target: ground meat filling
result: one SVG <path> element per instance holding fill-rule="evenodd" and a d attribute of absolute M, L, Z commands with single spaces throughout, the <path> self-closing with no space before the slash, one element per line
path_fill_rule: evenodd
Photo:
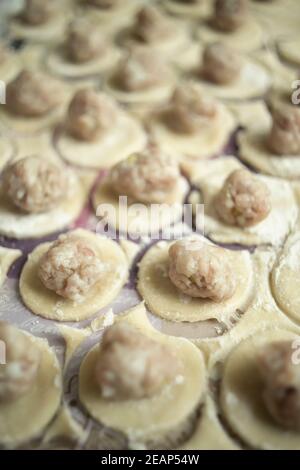
<path fill-rule="evenodd" d="M 62 93 L 62 89 L 59 83 L 55 80 L 39 72 L 35 72 L 27 70 L 23 70 L 7 85 L 6 92 L 6 107 L 10 113 L 19 116 L 33 118 L 41 117 L 48 114 L 58 106 L 61 100 Z"/>
<path fill-rule="evenodd" d="M 123 60 L 121 62 L 113 78 L 115 85 L 120 89 L 127 92 L 137 92 L 147 90 L 164 83 L 169 76 L 169 70 L 165 64 L 157 54 L 149 50 L 133 50 L 129 56 Z"/>
<path fill-rule="evenodd" d="M 146 5 L 138 12 L 135 23 L 133 27 L 133 35 L 140 41 L 146 43 L 154 43 L 164 39 L 175 33 L 174 26 L 171 21 L 167 18 L 155 7 L 150 5 Z"/>
<path fill-rule="evenodd" d="M 21 17 L 24 22 L 25 23 L 32 26 L 37 26 L 42 25 L 48 22 L 55 14 L 57 10 L 58 4 L 56 0 L 47 1 L 43 0 L 26 0 L 25 6 L 22 12 Z"/>
<path fill-rule="evenodd" d="M 215 0 L 215 7 L 214 16 L 212 21 L 214 26 L 218 29 L 225 32 L 232 32 L 238 29 L 243 26 L 246 21 L 248 17 L 248 7 L 247 0 Z"/>
<path fill-rule="evenodd" d="M 267 137 L 267 145 L 271 151 L 278 155 L 300 155 L 300 111 L 289 106 L 284 105 L 276 108 L 273 112 L 273 124 L 270 133 Z"/>
<path fill-rule="evenodd" d="M 266 346 L 259 352 L 258 359 L 258 368 L 262 382 L 262 394 L 264 403 L 268 411 L 275 422 L 285 428 L 300 431 L 300 365 L 292 343 L 288 341 L 281 341 L 272 343 Z"/>
<path fill-rule="evenodd" d="M 79 303 L 83 302 L 90 289 L 98 282 L 105 273 L 105 267 L 102 262 L 88 242 L 78 236 L 72 234 L 63 235 L 55 242 L 51 246 L 42 258 L 40 262 L 38 273 L 40 279 L 46 288 L 52 290 L 58 295 L 66 299 Z"/>
<path fill-rule="evenodd" d="M 196 298 L 209 299 L 216 302 L 221 302 L 231 297 L 236 289 L 236 280 L 228 259 L 227 250 L 196 240 L 180 240 L 171 245 L 169 252 L 169 278 L 179 291 L 188 296 Z"/>
<path fill-rule="evenodd" d="M 69 180 L 62 167 L 46 160 L 38 156 L 31 156 L 19 160 L 7 167 L 3 175 L 3 188 L 10 201 L 19 209 L 27 213 L 35 213 L 46 212 L 53 208 L 65 198 L 68 187 Z"/>
<path fill-rule="evenodd" d="M 239 77 L 242 66 L 242 60 L 240 55 L 238 52 L 226 45 L 221 43 L 214 43 L 206 46 L 203 55 L 201 70 L 207 80 L 220 85 L 226 85 L 232 83 Z"/>
<path fill-rule="evenodd" d="M 80 64 L 88 62 L 104 54 L 107 48 L 107 45 L 105 41 L 99 25 L 84 18 L 79 18 L 72 22 L 69 28 L 65 46 L 66 55 L 71 62 Z"/>
<path fill-rule="evenodd" d="M 106 330 L 103 336 L 99 349 L 98 357 L 95 370 L 95 378 L 100 390 L 102 397 L 111 400 L 141 399 L 151 397 L 160 392 L 167 383 L 175 379 L 180 369 L 178 361 L 176 357 L 169 348 L 149 338 L 140 332 L 131 325 L 124 322 L 115 324 Z"/>
<path fill-rule="evenodd" d="M 66 122 L 66 128 L 69 134 L 77 140 L 90 142 L 98 140 L 101 136 L 104 133 L 115 125 L 117 117 L 117 107 L 110 98 L 103 93 L 98 93 L 91 89 L 82 89 L 75 94 L 69 106 Z"/>
<path fill-rule="evenodd" d="M 38 350 L 28 336 L 16 328 L 3 321 L 0 321 L 0 340 L 5 346 L 5 364 L 0 365 L 0 402 L 7 401 L 11 401 L 19 398 L 29 392 L 33 385 L 37 374 L 40 362 L 40 355 Z"/>
<path fill-rule="evenodd" d="M 243 227 L 250 227 L 256 225 L 267 217 L 271 210 L 270 192 L 265 183 L 261 181 L 254 175 L 246 169 L 240 169 L 232 172 L 226 180 L 221 190 L 216 198 L 215 207 L 217 213 L 221 220 L 228 224 Z"/>
<path fill-rule="evenodd" d="M 164 154 L 157 149 L 151 149 L 142 153 L 131 155 L 128 159 L 117 164 L 112 169 L 110 175 L 110 184 L 117 194 L 121 195 L 125 195 L 136 201 L 146 203 L 165 203 L 169 195 L 175 191 L 180 175 L 180 171 L 177 161 L 169 156 Z"/>
<path fill-rule="evenodd" d="M 218 109 L 216 101 L 212 98 L 207 96 L 201 88 L 194 84 L 185 84 L 176 88 L 171 99 L 169 108 L 164 114 L 164 120 L 166 124 L 173 132 L 181 134 L 195 134 L 203 132 L 206 129 L 215 124 L 218 118 Z"/>

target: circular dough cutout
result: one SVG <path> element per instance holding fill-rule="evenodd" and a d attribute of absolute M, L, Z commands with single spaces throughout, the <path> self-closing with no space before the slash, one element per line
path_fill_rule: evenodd
<path fill-rule="evenodd" d="M 4 60 L 4 62 L 0 64 L 0 76 L 2 81 L 6 83 L 7 83 L 11 80 L 17 75 L 21 68 L 21 61 L 19 55 L 15 52 L 11 50 L 7 50 L 8 57 Z"/>
<path fill-rule="evenodd" d="M 94 209 L 98 217 L 103 217 L 104 226 L 107 222 L 111 228 L 120 230 L 121 232 L 130 234 L 131 239 L 144 235 L 150 235 L 154 238 L 158 236 L 160 230 L 168 228 L 174 223 L 181 219 L 183 211 L 183 203 L 188 191 L 188 184 L 184 178 L 180 178 L 176 187 L 164 204 L 158 204 L 148 205 L 139 203 L 128 198 L 120 200 L 117 194 L 113 191 L 107 178 L 100 182 L 92 197 L 92 201 Z M 127 202 L 127 205 L 121 202 Z"/>
<path fill-rule="evenodd" d="M 287 242 L 275 265 L 271 274 L 271 286 L 274 298 L 281 309 L 290 317 L 295 321 L 300 322 L 300 295 L 299 291 L 300 273 L 299 269 L 300 263 L 300 239 L 297 233 L 295 235 L 290 237 Z"/>
<path fill-rule="evenodd" d="M 65 9 L 50 19 L 47 23 L 40 25 L 35 26 L 29 25 L 22 21 L 21 17 L 16 17 L 10 21 L 10 32 L 11 36 L 20 39 L 24 39 L 41 43 L 45 43 L 51 41 L 58 41 L 62 38 L 67 24 L 70 18 L 70 14 Z"/>
<path fill-rule="evenodd" d="M 92 75 L 97 75 L 102 73 L 115 66 L 120 57 L 120 53 L 116 47 L 110 46 L 104 52 L 104 54 L 88 62 L 77 64 L 78 63 L 73 63 L 67 59 L 63 46 L 59 45 L 49 51 L 45 59 L 46 65 L 49 71 L 63 77 L 72 78 L 80 78 Z"/>
<path fill-rule="evenodd" d="M 298 180 L 300 177 L 300 155 L 276 155 L 269 150 L 266 144 L 266 138 L 269 132 L 269 126 L 255 131 L 250 130 L 239 133 L 238 140 L 240 151 L 240 158 L 257 170 L 269 175 L 287 179 L 290 180 Z"/>
<path fill-rule="evenodd" d="M 264 96 L 271 85 L 271 78 L 266 69 L 258 63 L 246 59 L 243 65 L 240 73 L 232 83 L 225 85 L 218 85 L 203 79 L 204 81 L 200 84 L 212 95 L 222 99 L 243 100 Z"/>
<path fill-rule="evenodd" d="M 254 51 L 260 48 L 264 40 L 264 36 L 262 28 L 254 18 L 249 18 L 249 20 L 242 26 L 234 32 L 225 32 L 219 31 L 210 25 L 209 22 L 206 24 L 202 24 L 196 32 L 198 39 L 204 43 L 223 42 L 235 48 L 244 52 L 249 52 Z"/>
<path fill-rule="evenodd" d="M 4 135 L 1 135 L 0 142 L 0 172 L 5 166 L 9 161 L 13 155 L 14 151 L 14 149 L 11 141 L 3 136 Z"/>
<path fill-rule="evenodd" d="M 128 277 L 128 264 L 124 253 L 118 244 L 112 240 L 104 238 L 86 230 L 78 229 L 72 233 L 77 234 L 88 242 L 92 246 L 96 253 L 106 266 L 105 276 L 98 281 L 89 291 L 84 301 L 77 304 L 58 295 L 45 287 L 38 277 L 38 268 L 42 257 L 50 247 L 52 243 L 45 243 L 40 245 L 30 254 L 21 274 L 20 281 L 20 292 L 23 302 L 34 314 L 39 315 L 45 318 L 58 321 L 80 321 L 90 317 L 111 303 L 120 292 Z"/>
<path fill-rule="evenodd" d="M 39 436 L 43 430 L 52 419 L 57 411 L 60 404 L 62 391 L 61 378 L 61 371 L 55 354 L 48 344 L 45 340 L 28 335 L 34 344 L 40 351 L 41 359 L 35 383 L 29 391 L 18 399 L 10 402 L 4 402 L 0 403 L 0 443 L 9 448 L 13 448 Z"/>
<path fill-rule="evenodd" d="M 179 16 L 185 17 L 192 20 L 196 18 L 207 18 L 211 15 L 212 11 L 212 6 L 210 0 L 200 0 L 195 4 L 187 4 L 186 2 L 177 0 L 164 0 L 162 6 L 170 13 L 174 15 Z"/>
<path fill-rule="evenodd" d="M 201 403 L 206 386 L 206 374 L 204 360 L 201 352 L 190 342 L 183 338 L 164 335 L 153 329 L 148 323 L 145 312 L 141 310 L 140 314 L 142 318 L 139 322 L 147 322 L 148 326 L 138 327 L 147 336 L 171 348 L 181 362 L 183 379 L 166 385 L 162 391 L 151 397 L 137 400 L 111 401 L 101 398 L 99 390 L 94 379 L 94 372 L 98 351 L 98 345 L 89 352 L 81 364 L 79 379 L 79 393 L 80 401 L 91 416 L 97 421 L 108 427 L 123 433 L 135 442 L 159 441 L 168 438 L 168 434 L 177 431 L 192 416 Z M 119 321 L 127 321 L 122 319 Z"/>
<path fill-rule="evenodd" d="M 226 361 L 223 373 L 223 377 L 221 387 L 221 405 L 224 416 L 231 429 L 249 446 L 256 449 L 277 450 L 285 450 L 300 449 L 300 434 L 281 427 L 275 423 L 269 414 L 264 405 L 262 397 L 262 385 L 256 364 L 256 355 L 259 348 L 273 341 L 292 340 L 298 338 L 295 334 L 282 330 L 266 330 L 241 342 L 230 354 Z"/>
<path fill-rule="evenodd" d="M 235 121 L 231 113 L 221 104 L 219 104 L 219 117 L 218 124 L 199 133 L 190 135 L 178 134 L 169 129 L 163 121 L 164 116 L 164 112 L 154 115 L 150 123 L 150 132 L 153 139 L 164 150 L 173 154 L 177 153 L 178 156 L 187 155 L 194 158 L 205 159 L 213 156 L 222 151 L 228 142 L 229 138 L 235 127 Z"/>
<path fill-rule="evenodd" d="M 86 142 L 77 140 L 70 136 L 62 129 L 56 141 L 56 146 L 63 159 L 72 164 L 84 167 L 93 168 L 105 168 L 110 167 L 126 157 L 132 153 L 140 151 L 145 147 L 147 139 L 145 132 L 137 121 L 121 112 L 116 123 L 106 133 L 101 136 L 99 140 L 92 142 Z"/>
<path fill-rule="evenodd" d="M 142 259 L 139 265 L 138 280 L 137 288 L 140 294 L 150 311 L 156 315 L 170 321 L 177 322 L 200 322 L 206 320 L 216 319 L 217 321 L 226 323 L 237 310 L 243 311 L 247 308 L 252 297 L 254 286 L 254 277 L 253 264 L 249 252 L 245 251 L 229 251 L 230 263 L 237 280 L 237 287 L 232 297 L 220 303 L 207 299 L 193 298 L 183 294 L 175 287 L 169 278 L 168 273 L 168 250 L 171 244 L 166 242 L 159 242 L 148 250 Z"/>
<path fill-rule="evenodd" d="M 68 193 L 63 201 L 53 209 L 47 212 L 29 214 L 22 212 L 11 203 L 3 192 L 3 188 L 0 187 L 0 234 L 7 237 L 19 239 L 36 238 L 42 237 L 63 229 L 73 222 L 80 214 L 86 201 L 86 192 L 82 184 L 76 176 L 70 173 L 69 180 L 69 189 Z M 69 171 L 64 168 L 63 171 Z"/>

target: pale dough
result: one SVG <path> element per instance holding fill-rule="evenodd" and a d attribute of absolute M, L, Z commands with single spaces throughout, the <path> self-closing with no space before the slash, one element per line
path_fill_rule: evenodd
<path fill-rule="evenodd" d="M 53 131 L 51 128 L 40 133 L 27 136 L 20 136 L 16 137 L 15 141 L 16 149 L 16 153 L 12 160 L 13 162 L 28 156 L 39 156 L 43 159 L 53 161 L 53 163 L 61 163 L 61 160 L 55 149 L 53 145 Z"/>
<path fill-rule="evenodd" d="M 112 302 L 118 295 L 126 281 L 128 276 L 128 264 L 125 256 L 122 250 L 117 243 L 112 240 L 98 236 L 94 233 L 79 229 L 74 232 L 91 244 L 99 257 L 104 262 L 105 268 L 105 274 L 89 291 L 83 302 L 77 304 L 56 294 L 55 292 L 48 289 L 43 285 L 38 276 L 38 268 L 41 258 L 47 251 L 52 243 L 45 243 L 40 245 L 30 254 L 21 274 L 20 281 L 20 293 L 24 303 L 32 312 L 45 318 L 60 321 L 80 321 L 92 316 Z"/>
<path fill-rule="evenodd" d="M 265 408 L 262 398 L 262 385 L 256 364 L 256 355 L 259 348 L 266 344 L 277 341 L 298 339 L 298 336 L 288 330 L 278 329 L 271 329 L 256 334 L 241 342 L 231 353 L 225 363 L 221 388 L 221 407 L 226 420 L 233 431 L 238 434 L 247 445 L 255 449 L 276 450 L 283 450 L 300 449 L 300 436 L 299 432 L 290 431 L 276 424 Z"/>
<path fill-rule="evenodd" d="M 41 25 L 36 26 L 28 25 L 19 18 L 17 17 L 11 20 L 10 25 L 10 35 L 19 39 L 24 39 L 39 43 L 56 42 L 60 41 L 64 34 L 66 26 L 71 17 L 70 12 L 63 10 L 52 18 L 46 23 Z"/>
<path fill-rule="evenodd" d="M 32 388 L 27 393 L 16 400 L 0 403 L 0 412 L 1 416 L 0 425 L 0 443 L 9 448 L 14 448 L 39 436 L 48 423 L 52 420 L 59 407 L 62 393 L 61 372 L 56 356 L 46 340 L 34 337 L 30 335 L 30 338 L 40 351 L 41 359 L 36 380 Z"/>
<path fill-rule="evenodd" d="M 0 172 L 5 166 L 9 161 L 13 155 L 14 151 L 14 148 L 11 139 L 8 138 L 3 136 L 3 134 L 1 134 L 0 139 Z"/>
<path fill-rule="evenodd" d="M 272 82 L 271 78 L 266 69 L 257 62 L 245 58 L 241 71 L 234 82 L 226 85 L 218 85 L 201 78 L 201 74 L 197 78 L 201 80 L 201 85 L 212 95 L 220 99 L 237 100 L 244 100 L 252 98 L 257 98 L 265 95 L 265 94 L 270 87 Z"/>
<path fill-rule="evenodd" d="M 238 141 L 241 159 L 257 170 L 269 175 L 290 180 L 298 180 L 300 176 L 300 155 L 277 155 L 269 150 L 266 143 L 266 139 L 271 129 L 271 117 L 268 118 L 268 124 L 266 119 L 265 125 L 260 127 L 260 129 L 250 129 L 238 135 Z"/>
<path fill-rule="evenodd" d="M 48 69 L 51 72 L 66 78 L 80 78 L 93 75 L 98 75 L 105 72 L 116 64 L 120 57 L 120 53 L 118 49 L 112 45 L 107 48 L 101 56 L 87 62 L 78 64 L 67 60 L 64 51 L 63 46 L 59 45 L 49 51 L 46 57 L 45 62 Z"/>
<path fill-rule="evenodd" d="M 22 256 L 22 251 L 21 251 L 17 249 L 13 249 L 7 248 L 0 246 L 0 287 L 2 286 L 5 281 L 8 272 L 11 267 L 16 260 Z"/>
<path fill-rule="evenodd" d="M 278 50 L 281 57 L 287 61 L 295 65 L 299 66 L 300 64 L 300 37 L 292 37 L 294 38 L 285 39 L 281 41 L 279 41 L 278 46 Z"/>
<path fill-rule="evenodd" d="M 249 18 L 247 22 L 237 30 L 230 33 L 219 31 L 208 24 L 201 24 L 196 33 L 199 40 L 200 40 L 204 43 L 223 42 L 244 52 L 250 52 L 260 48 L 264 41 L 264 33 L 258 22 L 253 18 Z"/>
<path fill-rule="evenodd" d="M 300 321 L 300 296 L 298 287 L 300 280 L 300 233 L 297 231 L 289 237 L 285 245 L 276 262 L 271 275 L 271 286 L 274 297 L 280 308 L 290 317 L 295 321 L 299 323 Z"/>
<path fill-rule="evenodd" d="M 110 167 L 122 160 L 132 153 L 142 150 L 146 144 L 147 138 L 145 133 L 138 121 L 134 119 L 122 112 L 119 112 L 118 121 L 95 142 L 85 142 L 77 140 L 67 134 L 63 129 L 58 136 L 56 144 L 58 150 L 63 159 L 72 164 L 84 167 L 93 168 L 105 168 Z"/>
<path fill-rule="evenodd" d="M 17 52 L 12 51 L 8 51 L 8 56 L 4 61 L 3 63 L 0 63 L 0 80 L 6 83 L 13 79 L 21 69 L 21 61 L 19 56 Z"/>
<path fill-rule="evenodd" d="M 182 445 L 177 449 L 184 450 L 239 450 L 238 445 L 229 436 L 224 429 L 219 420 L 216 407 L 211 397 L 207 395 L 197 426 L 192 436 Z"/>
<path fill-rule="evenodd" d="M 104 219 L 100 224 L 108 223 L 113 230 L 117 229 L 125 233 L 129 233 L 133 238 L 152 233 L 153 238 L 157 237 L 160 230 L 168 227 L 179 220 L 183 213 L 183 202 L 188 191 L 188 186 L 185 179 L 180 178 L 176 187 L 164 204 L 158 205 L 159 204 L 148 205 L 142 204 L 129 198 L 127 200 L 127 204 L 123 204 L 119 199 L 119 195 L 114 192 L 110 186 L 108 180 L 101 180 L 92 197 L 93 206 L 97 216 Z"/>
<path fill-rule="evenodd" d="M 230 259 L 230 263 L 237 280 L 237 286 L 233 295 L 228 299 L 219 303 L 208 299 L 195 298 L 182 294 L 174 285 L 169 278 L 168 273 L 168 249 L 172 243 L 164 242 L 159 242 L 149 249 L 140 262 L 139 267 L 137 289 L 151 312 L 160 317 L 175 322 L 200 322 L 206 320 L 216 319 L 220 322 L 226 322 L 237 310 L 244 311 L 248 306 L 253 296 L 254 286 L 254 278 L 253 263 L 250 255 L 248 251 L 229 251 L 228 255 Z"/>
<path fill-rule="evenodd" d="M 116 100 L 122 103 L 130 105 L 137 104 L 146 104 L 150 105 L 159 104 L 166 102 L 170 97 L 174 89 L 175 85 L 175 78 L 170 76 L 168 80 L 163 80 L 161 84 L 150 87 L 144 90 L 138 91 L 134 91 L 130 92 L 124 91 L 116 87 L 113 82 L 113 76 L 107 78 L 106 82 L 104 84 L 104 88 L 107 93 L 112 95 Z"/>
<path fill-rule="evenodd" d="M 63 338 L 65 342 L 64 368 L 65 370 L 68 365 L 71 358 L 77 349 L 91 334 L 91 330 L 87 329 L 81 329 L 72 327 L 62 324 L 57 324 L 57 327 Z"/>
<path fill-rule="evenodd" d="M 81 426 L 73 417 L 70 410 L 66 405 L 62 405 L 54 421 L 49 427 L 44 435 L 42 443 L 45 444 L 57 443 L 61 440 L 69 442 L 71 445 L 75 445 L 81 443 L 85 441 L 87 437 L 87 433 Z"/>
<path fill-rule="evenodd" d="M 153 140 L 164 150 L 178 157 L 185 156 L 197 159 L 207 159 L 222 151 L 226 145 L 235 127 L 235 121 L 232 115 L 225 106 L 219 103 L 219 115 L 217 124 L 203 129 L 197 134 L 186 135 L 173 132 L 163 121 L 163 113 L 154 115 L 150 122 L 149 129 Z"/>
<path fill-rule="evenodd" d="M 143 304 L 140 304 L 124 315 L 118 316 L 117 321 L 131 323 L 144 334 L 155 340 L 172 348 L 182 364 L 182 380 L 177 380 L 166 385 L 163 390 L 152 397 L 138 400 L 112 401 L 102 398 L 94 380 L 94 368 L 98 350 L 98 345 L 90 351 L 82 362 L 79 377 L 79 393 L 80 401 L 92 417 L 106 426 L 125 434 L 132 443 L 149 443 L 163 441 L 168 438 L 172 439 L 172 432 L 176 432 L 193 414 L 202 401 L 206 386 L 206 374 L 204 361 L 201 352 L 190 342 L 186 339 L 164 335 L 152 327 L 148 320 Z"/>
<path fill-rule="evenodd" d="M 214 241 L 220 243 L 236 243 L 248 246 L 265 244 L 275 246 L 281 245 L 293 227 L 295 226 L 298 215 L 298 209 L 296 200 L 291 186 L 289 182 L 279 179 L 271 178 L 267 176 L 257 175 L 260 180 L 266 184 L 270 191 L 272 209 L 269 215 L 261 222 L 255 226 L 242 228 L 235 226 L 228 225 L 220 220 L 215 210 L 214 205 L 215 198 L 223 186 L 224 182 L 231 172 L 237 169 L 243 168 L 243 166 L 238 160 L 233 157 L 220 157 L 222 158 L 198 163 L 190 168 L 192 182 L 201 192 L 204 205 L 205 215 L 205 233 Z"/>
<path fill-rule="evenodd" d="M 209 0 L 201 0 L 195 4 L 189 4 L 182 2 L 174 0 L 163 0 L 162 6 L 170 13 L 177 16 L 184 17 L 191 20 L 201 18 L 207 18 L 211 16 L 212 10 L 212 2 Z"/>
<path fill-rule="evenodd" d="M 132 19 L 137 10 L 142 6 L 140 0 L 121 0 L 116 6 L 109 8 L 105 8 L 97 7 L 92 5 L 84 4 L 86 0 L 78 0 L 79 5 L 86 7 L 85 14 L 90 15 L 95 19 L 102 23 L 106 27 L 110 26 L 112 29 L 121 27 L 126 24 L 131 22 Z"/>
<path fill-rule="evenodd" d="M 64 200 L 53 209 L 47 212 L 32 214 L 28 214 L 17 209 L 7 198 L 3 192 L 3 188 L 0 187 L 0 234 L 8 237 L 20 239 L 33 238 L 38 238 L 55 232 L 61 230 L 66 227 L 78 217 L 85 204 L 87 196 L 86 192 L 79 178 L 74 174 L 70 173 L 69 180 L 69 189 Z M 65 169 L 62 171 L 69 171 Z"/>
<path fill-rule="evenodd" d="M 270 121 L 270 114 L 267 107 L 266 103 L 262 100 L 256 100 L 254 101 L 249 101 L 236 103 L 232 103 L 228 104 L 228 107 L 235 117 L 237 122 L 237 125 L 255 131 L 259 131 L 269 125 Z"/>

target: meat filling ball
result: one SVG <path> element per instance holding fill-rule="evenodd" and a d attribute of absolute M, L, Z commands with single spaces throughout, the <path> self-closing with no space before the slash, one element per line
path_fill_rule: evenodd
<path fill-rule="evenodd" d="M 165 202 L 169 194 L 173 192 L 176 188 L 180 173 L 178 163 L 172 158 L 156 149 L 152 149 L 143 153 L 131 155 L 128 159 L 117 164 L 112 169 L 110 175 L 110 181 L 111 185 L 117 194 L 122 195 L 126 195 L 136 201 L 147 203 L 161 203 Z"/>
<path fill-rule="evenodd" d="M 98 93 L 91 89 L 82 89 L 75 94 L 69 106 L 66 123 L 66 127 L 69 134 L 79 140 L 88 142 L 97 140 L 101 135 L 115 124 L 117 117 L 117 107 L 110 98 L 103 93 Z"/>
<path fill-rule="evenodd" d="M 20 72 L 7 86 L 6 91 L 6 105 L 9 112 L 15 115 L 32 118 L 40 117 L 46 115 L 59 105 L 61 98 L 62 90 L 60 85 L 53 79 L 43 74 L 44 73 L 30 71 L 25 69 Z"/>
<path fill-rule="evenodd" d="M 300 112 L 298 109 L 283 105 L 276 108 L 273 113 L 273 124 L 270 133 L 267 138 L 267 143 L 270 150 L 278 155 L 300 155 Z"/>
<path fill-rule="evenodd" d="M 99 349 L 98 357 L 95 370 L 95 377 L 103 398 L 112 400 L 141 399 L 152 396 L 159 393 L 166 383 L 176 378 L 179 370 L 179 364 L 176 357 L 169 348 L 149 338 L 140 332 L 133 326 L 124 322 L 115 324 L 106 330 L 103 336 Z"/>
<path fill-rule="evenodd" d="M 56 242 L 54 242 L 42 258 L 40 262 L 38 273 L 40 279 L 46 288 L 53 291 L 60 296 L 78 303 L 82 302 L 89 291 L 101 278 L 105 270 L 105 267 L 90 244 L 82 238 L 71 233 L 66 235 L 61 235 Z"/>
<path fill-rule="evenodd" d="M 230 264 L 228 258 L 226 250 L 197 240 L 180 240 L 171 245 L 169 252 L 169 277 L 172 283 L 184 294 L 195 298 L 210 299 L 216 302 L 221 302 L 231 297 L 235 291 L 236 285 L 236 280 Z"/>
<path fill-rule="evenodd" d="M 174 32 L 174 28 L 171 22 L 156 8 L 150 5 L 146 5 L 138 12 L 135 25 L 134 24 L 133 30 L 134 36 L 139 40 L 146 43 L 153 43 L 158 41 L 167 37 Z"/>
<path fill-rule="evenodd" d="M 223 85 L 229 84 L 235 81 L 238 77 L 241 71 L 242 65 L 242 60 L 240 55 L 238 52 L 226 45 L 221 43 L 214 43 L 206 46 L 203 54 L 202 71 L 206 79 L 216 84 Z"/>
<path fill-rule="evenodd" d="M 5 346 L 5 364 L 0 365 L 0 402 L 5 401 L 9 401 L 17 399 L 29 392 L 33 385 L 37 374 L 40 362 L 40 354 L 37 348 L 27 335 L 16 328 L 3 321 L 0 321 L 0 340 Z"/>
<path fill-rule="evenodd" d="M 92 60 L 97 57 L 101 56 L 105 52 L 107 45 L 103 37 L 101 30 L 97 24 L 87 20 L 84 18 L 79 18 L 72 22 L 69 28 L 67 38 L 65 43 L 65 47 L 68 58 L 75 63 L 84 63 Z"/>
<path fill-rule="evenodd" d="M 300 431 L 300 364 L 293 360 L 294 350 L 290 341 L 279 341 L 267 345 L 259 352 L 258 359 L 258 369 L 261 377 L 263 388 L 263 398 L 265 406 L 275 422 L 285 428 Z"/>
<path fill-rule="evenodd" d="M 57 10 L 58 6 L 57 0 L 46 1 L 44 0 L 26 0 L 24 9 L 21 15 L 23 21 L 27 24 L 33 26 L 37 26 L 42 25 L 46 23 L 53 17 Z"/>
<path fill-rule="evenodd" d="M 246 21 L 248 17 L 248 5 L 247 0 L 215 0 L 215 10 L 213 19 L 213 23 L 216 28 L 222 31 L 227 32 L 232 32 L 240 28 Z"/>
<path fill-rule="evenodd" d="M 3 175 L 3 186 L 10 201 L 18 208 L 27 213 L 37 213 L 49 211 L 64 199 L 68 185 L 68 179 L 65 173 L 61 167 L 38 156 L 29 156 L 17 161 L 6 168 Z"/>
<path fill-rule="evenodd" d="M 256 225 L 267 217 L 271 210 L 270 192 L 265 183 L 261 181 L 254 175 L 246 169 L 239 169 L 232 172 L 226 180 L 223 187 L 216 198 L 215 208 L 220 218 L 227 224 L 242 227 L 250 227 Z"/>

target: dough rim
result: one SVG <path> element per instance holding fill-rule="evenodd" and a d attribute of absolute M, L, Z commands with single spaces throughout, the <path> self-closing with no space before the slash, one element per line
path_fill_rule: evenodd
<path fill-rule="evenodd" d="M 35 248 L 29 256 L 27 261 L 24 266 L 20 277 L 19 286 L 21 297 L 24 303 L 31 312 L 44 318 L 59 321 L 69 322 L 73 321 L 76 322 L 84 320 L 91 317 L 103 308 L 107 306 L 117 297 L 126 281 L 128 276 L 128 264 L 124 253 L 118 244 L 110 239 L 101 237 L 86 230 L 82 229 L 77 229 L 74 233 L 87 240 L 96 250 L 105 262 L 110 262 L 110 272 L 93 286 L 88 293 L 86 299 L 81 303 L 77 304 L 58 295 L 53 291 L 46 288 L 39 279 L 37 273 L 37 267 L 42 255 L 45 253 L 52 243 L 44 243 Z"/>
<path fill-rule="evenodd" d="M 230 426 L 243 440 L 248 445 L 254 448 L 258 448 L 278 450 L 299 449 L 300 447 L 299 433 L 290 431 L 276 424 L 268 414 L 259 398 L 258 393 L 260 385 L 259 379 L 253 380 L 246 379 L 247 365 L 254 373 L 255 363 L 251 362 L 259 344 L 264 344 L 273 341 L 297 338 L 297 335 L 288 330 L 272 329 L 248 338 L 240 343 L 229 355 L 225 363 L 221 387 L 221 394 L 220 399 L 222 412 Z M 239 379 L 234 387 L 234 384 L 239 373 Z M 241 410 L 239 414 L 237 413 L 239 409 Z M 243 385 L 242 381 L 247 382 Z"/>
<path fill-rule="evenodd" d="M 13 448 L 38 436 L 51 420 L 59 409 L 62 393 L 62 389 L 61 370 L 56 356 L 54 352 L 48 344 L 47 340 L 41 339 L 24 332 L 24 334 L 28 335 L 36 346 L 39 348 L 41 355 L 41 361 L 37 375 L 38 383 L 28 392 L 17 400 L 10 403 L 3 402 L 0 406 L 1 411 L 0 434 L 0 442 L 9 448 Z M 8 433 L 9 423 L 11 423 L 12 431 L 9 436 Z M 8 415 L 5 421 L 2 413 Z"/>
<path fill-rule="evenodd" d="M 192 298 L 181 293 L 172 283 L 168 276 L 167 270 L 168 264 L 168 248 L 172 243 L 160 242 L 148 250 L 139 264 L 137 289 L 150 311 L 155 315 L 164 319 L 175 322 L 183 322 L 194 323 L 214 319 L 218 321 L 227 324 L 237 311 L 246 311 L 252 300 L 255 286 L 253 262 L 247 250 L 230 252 L 235 268 L 239 270 L 237 287 L 235 292 L 231 298 L 219 303 L 206 299 Z M 155 283 L 152 281 L 155 277 Z M 238 262 L 236 260 L 240 258 Z"/>

